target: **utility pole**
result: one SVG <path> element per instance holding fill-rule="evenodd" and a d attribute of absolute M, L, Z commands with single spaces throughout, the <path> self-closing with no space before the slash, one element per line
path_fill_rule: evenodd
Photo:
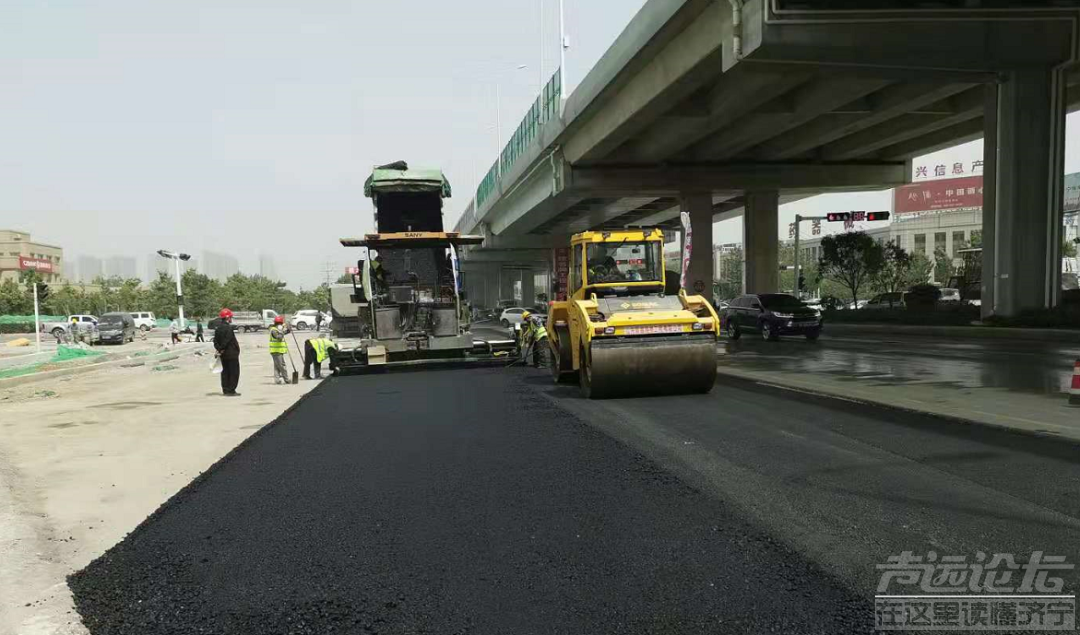
<path fill-rule="evenodd" d="M 38 289 L 38 283 L 34 281 L 33 286 L 34 309 L 35 323 L 36 349 L 37 354 L 41 352 L 41 332 L 39 312 Z"/>
<path fill-rule="evenodd" d="M 803 216 L 796 213 L 794 225 L 795 226 L 794 247 L 794 295 L 801 300 L 802 291 L 799 287 L 799 282 L 801 273 L 800 266 L 800 222 L 806 220 L 812 221 L 819 220 L 828 220 L 828 216 Z"/>

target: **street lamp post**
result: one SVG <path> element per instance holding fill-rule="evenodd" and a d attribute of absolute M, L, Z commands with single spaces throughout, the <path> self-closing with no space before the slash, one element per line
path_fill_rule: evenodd
<path fill-rule="evenodd" d="M 178 306 L 178 311 L 179 327 L 181 331 L 185 328 L 185 321 L 181 280 L 180 261 L 186 261 L 190 260 L 191 256 L 187 254 L 174 252 L 166 250 L 158 250 L 158 254 L 162 257 L 172 259 L 175 265 L 176 279 L 176 291 Z"/>

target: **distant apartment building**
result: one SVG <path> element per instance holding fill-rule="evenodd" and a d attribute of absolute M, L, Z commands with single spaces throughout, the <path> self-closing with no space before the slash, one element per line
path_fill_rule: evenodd
<path fill-rule="evenodd" d="M 208 251 L 203 251 L 201 258 L 201 272 L 211 278 L 223 282 L 233 275 L 239 272 L 238 260 L 233 256 L 216 252 Z"/>
<path fill-rule="evenodd" d="M 104 277 L 109 278 L 118 277 L 125 280 L 138 277 L 136 260 L 134 257 L 120 256 L 112 256 L 104 260 Z"/>
<path fill-rule="evenodd" d="M 104 275 L 104 269 L 102 259 L 92 256 L 82 255 L 77 257 L 76 262 L 76 272 L 70 277 L 74 280 L 86 284 L 92 283 L 96 279 Z"/>
<path fill-rule="evenodd" d="M 273 257 L 268 254 L 259 254 L 259 275 L 264 278 L 271 280 L 277 280 L 278 278 L 276 264 Z"/>
<path fill-rule="evenodd" d="M 24 271 L 37 271 L 46 282 L 58 282 L 63 280 L 63 251 L 60 247 L 32 241 L 30 233 L 13 230 L 0 229 L 0 282 L 7 280 L 18 280 Z"/>

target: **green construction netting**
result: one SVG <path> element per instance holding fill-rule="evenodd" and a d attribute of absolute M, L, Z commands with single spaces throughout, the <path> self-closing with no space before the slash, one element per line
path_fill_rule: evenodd
<path fill-rule="evenodd" d="M 34 315 L 0 315 L 0 324 L 21 323 L 34 323 Z M 40 315 L 39 319 L 43 322 L 47 321 L 52 322 L 61 322 L 67 320 L 66 316 Z"/>
<path fill-rule="evenodd" d="M 55 356 L 48 361 L 53 362 L 59 362 L 86 357 L 90 357 L 104 354 L 102 352 L 94 351 L 75 347 L 71 347 L 60 345 Z"/>

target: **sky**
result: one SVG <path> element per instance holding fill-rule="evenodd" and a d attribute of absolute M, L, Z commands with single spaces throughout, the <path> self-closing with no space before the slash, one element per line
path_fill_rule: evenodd
<path fill-rule="evenodd" d="M 278 273 L 294 287 L 318 285 L 328 267 L 342 271 L 355 257 L 336 240 L 372 230 L 371 201 L 363 197 L 363 183 L 373 165 L 399 160 L 445 169 L 457 194 L 446 207 L 447 225 L 453 224 L 497 154 L 497 121 L 506 140 L 558 62 L 558 0 L 418 0 L 408 3 L 361 0 L 193 0 L 171 3 L 119 0 L 92 2 L 0 1 L 0 142 L 0 227 L 32 232 L 34 239 L 63 247 L 69 265 L 80 255 L 137 257 L 141 275 L 146 254 L 165 248 L 198 255 L 203 249 L 234 254 L 245 272 L 257 272 L 260 253 L 273 256 Z M 571 91 L 640 8 L 645 0 L 566 0 L 568 82 Z M 888 192 L 821 196 L 782 208 L 781 233 L 797 212 L 891 208 Z M 1072 124 L 1068 126 L 1068 170 L 1080 170 L 1080 141 Z M 715 225 L 717 242 L 740 240 L 741 220 Z M 945 158 L 979 154 L 972 145 L 945 152 Z"/>

